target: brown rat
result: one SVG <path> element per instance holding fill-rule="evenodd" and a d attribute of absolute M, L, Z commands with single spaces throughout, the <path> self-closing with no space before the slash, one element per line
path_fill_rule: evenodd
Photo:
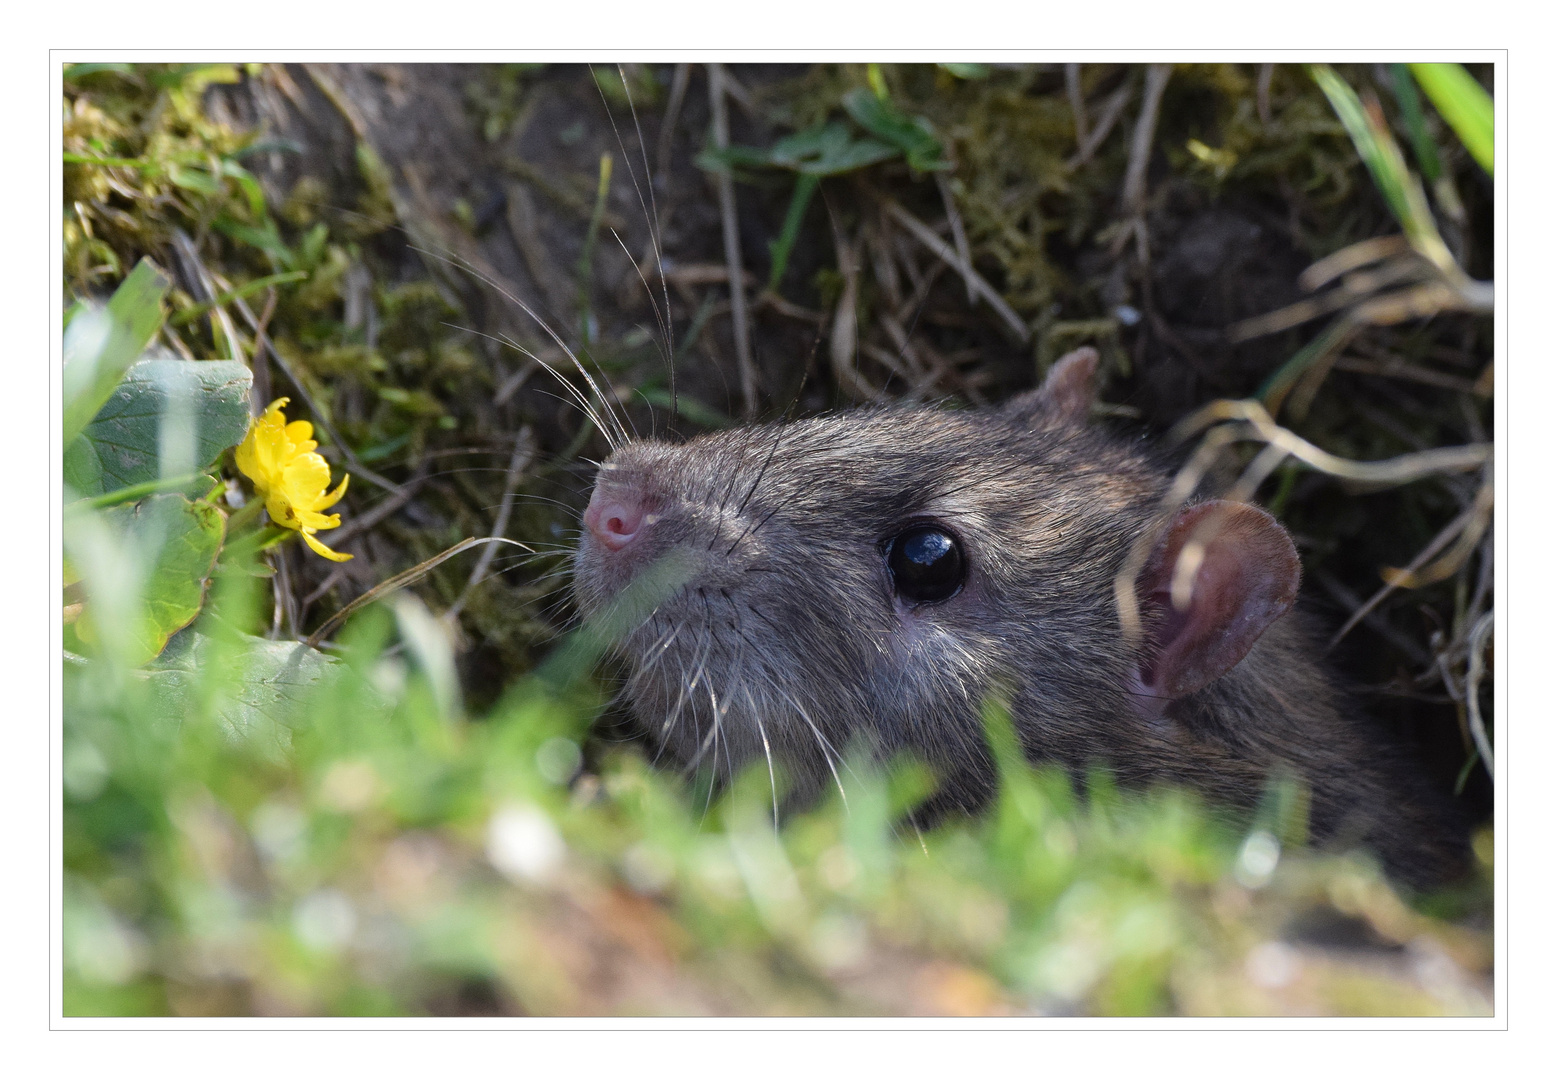
<path fill-rule="evenodd" d="M 599 470 L 575 562 L 575 593 L 587 617 L 614 625 L 615 647 L 630 667 L 626 701 L 648 737 L 670 758 L 726 778 L 755 760 L 779 764 L 802 801 L 833 782 L 841 750 L 862 741 L 882 757 L 908 750 L 935 768 L 941 785 L 919 816 L 980 808 L 994 791 L 995 771 L 980 720 L 990 694 L 1005 695 L 1025 754 L 1079 774 L 1102 763 L 1124 784 L 1182 783 L 1232 808 L 1252 808 L 1278 770 L 1297 774 L 1310 788 L 1311 835 L 1317 843 L 1372 846 L 1399 880 L 1420 886 L 1445 881 L 1464 866 L 1464 833 L 1401 754 L 1333 687 L 1293 606 L 1301 569 L 1292 541 L 1272 516 L 1249 504 L 1200 500 L 1164 520 L 1158 509 L 1171 477 L 1146 448 L 1087 425 L 1097 353 L 1083 348 L 1057 364 L 1042 387 L 990 412 L 879 408 L 705 435 L 677 444 L 648 440 L 620 445 Z M 1133 640 L 1122 632 L 1113 583 L 1139 537 L 1155 536 L 1135 586 L 1144 632 Z"/>

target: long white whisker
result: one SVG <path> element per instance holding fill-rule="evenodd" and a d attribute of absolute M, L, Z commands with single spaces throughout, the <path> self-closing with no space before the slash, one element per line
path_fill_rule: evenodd
<path fill-rule="evenodd" d="M 613 433 L 601 419 L 592 402 L 548 364 L 522 344 L 503 334 L 491 334 L 443 321 L 440 325 L 460 330 L 515 350 L 552 376 L 569 392 L 585 414 L 602 433 L 613 450 L 617 447 Z"/>
<path fill-rule="evenodd" d="M 604 422 L 592 401 L 568 381 L 555 369 L 522 344 L 503 334 L 490 334 L 479 331 L 468 330 L 475 336 L 509 347 L 524 356 L 550 375 L 567 391 L 586 416 L 603 435 L 613 451 L 618 445 L 617 438 L 611 427 Z M 455 324 L 443 323 L 442 325 L 454 327 Z"/>
<path fill-rule="evenodd" d="M 672 340 L 673 329 L 670 323 L 669 309 L 663 315 L 654 296 L 652 289 L 625 242 L 613 227 L 610 232 L 624 251 L 650 298 L 651 307 L 654 311 L 664 341 L 661 345 L 660 351 L 673 375 L 673 355 L 669 344 Z M 658 258 L 656 241 L 656 257 Z M 637 186 L 634 178 L 634 186 Z"/>
<path fill-rule="evenodd" d="M 724 717 L 729 708 L 730 700 L 728 694 L 722 704 L 710 678 L 705 684 L 714 714 L 709 735 L 694 757 L 694 764 L 707 751 L 710 741 L 714 747 L 715 768 L 717 768 L 717 738 L 721 730 Z M 711 603 L 704 592 L 705 612 L 705 626 L 711 628 L 713 624 Z M 733 779 L 734 766 L 729 753 L 729 740 L 726 739 L 726 758 Z M 737 656 L 733 669 L 738 672 L 744 657 L 744 646 L 742 653 Z M 713 637 L 710 631 L 710 644 Z"/>
<path fill-rule="evenodd" d="M 698 656 L 695 661 L 694 673 L 690 680 L 686 679 L 684 668 L 680 694 L 671 717 L 667 717 L 662 732 L 662 736 L 669 733 L 672 719 L 679 716 L 683 704 L 689 695 L 694 692 L 703 675 L 705 665 L 711 650 L 711 639 L 705 626 Z"/>
<path fill-rule="evenodd" d="M 509 291 L 504 286 L 457 255 L 453 258 L 412 246 L 412 249 L 469 273 L 526 313 L 557 345 L 569 359 L 597 396 L 615 426 L 616 433 L 624 444 L 631 441 L 627 430 L 612 408 L 611 403 L 594 378 L 561 336 L 527 303 Z"/>
<path fill-rule="evenodd" d="M 841 761 L 842 757 L 821 732 L 806 712 L 792 696 L 778 684 L 768 672 L 762 671 L 763 678 L 797 713 L 811 730 L 822 750 L 823 758 L 833 777 L 846 813 L 848 809 L 846 792 L 834 763 L 834 757 Z M 845 768 L 853 769 L 845 763 Z"/>
<path fill-rule="evenodd" d="M 618 72 L 633 120 L 638 139 L 641 160 L 645 171 L 644 179 L 649 189 L 649 207 L 644 207 L 643 192 L 607 103 L 606 113 L 623 155 L 623 160 L 650 228 L 651 249 L 654 254 L 664 303 L 663 316 L 659 317 L 659 307 L 647 282 L 643 282 L 661 323 L 663 335 L 663 351 L 667 364 L 672 405 L 671 424 L 675 420 L 676 397 L 673 344 L 673 316 L 663 264 L 661 240 L 662 232 L 653 183 L 653 174 L 646 157 L 646 144 L 624 67 L 618 63 Z M 628 256 L 636 271 L 638 264 L 628 251 Z M 638 270 L 641 281 L 644 275 Z"/>
<path fill-rule="evenodd" d="M 751 694 L 749 686 L 743 685 L 742 689 L 749 706 L 763 745 L 770 782 L 775 833 L 779 831 L 780 826 L 775 774 L 771 746 L 762 721 L 761 714 Z"/>

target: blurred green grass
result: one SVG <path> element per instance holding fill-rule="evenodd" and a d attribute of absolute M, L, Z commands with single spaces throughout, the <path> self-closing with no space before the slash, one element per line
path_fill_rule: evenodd
<path fill-rule="evenodd" d="M 1289 852 L 1272 867 L 1273 822 L 1245 835 L 1177 790 L 1124 795 L 1099 778 L 1079 803 L 1066 778 L 1005 758 L 999 802 L 989 816 L 916 835 L 899 822 L 925 782 L 911 767 L 888 773 L 857 759 L 843 775 L 843 794 L 774 830 L 766 773 L 759 768 L 709 803 L 626 748 L 580 778 L 581 747 L 599 703 L 586 687 L 564 694 L 521 680 L 489 717 L 468 720 L 441 707 L 422 666 L 385 650 L 396 635 L 393 616 L 376 606 L 353 623 L 339 655 L 339 675 L 258 724 L 235 731 L 226 699 L 250 693 L 241 646 L 210 655 L 206 673 L 176 719 L 142 680 L 98 662 L 67 668 L 65 747 L 65 1010 L 68 1015 L 183 1014 L 377 1015 L 483 1011 L 528 1014 L 916 1014 L 1264 1012 L 1462 1013 L 1489 1004 L 1465 972 L 1424 983 L 1278 943 L 1293 911 L 1337 909 L 1379 938 L 1383 958 L 1405 946 L 1475 972 L 1486 965 L 1485 941 L 1405 907 L 1367 861 Z M 1274 954 L 1274 975 L 1248 958 Z"/>

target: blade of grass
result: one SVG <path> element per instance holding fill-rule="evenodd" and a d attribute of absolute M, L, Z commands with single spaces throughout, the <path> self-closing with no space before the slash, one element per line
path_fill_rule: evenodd
<path fill-rule="evenodd" d="M 413 567 L 381 582 L 349 603 L 313 632 L 304 642 L 311 648 L 317 648 L 353 614 L 362 608 L 414 582 L 448 559 L 475 546 L 500 543 L 518 547 L 532 553 L 530 546 L 502 537 L 489 536 L 468 538 Z"/>
<path fill-rule="evenodd" d="M 169 318 L 169 323 L 175 326 L 186 325 L 212 309 L 261 291 L 273 285 L 305 280 L 310 275 L 305 271 L 293 271 L 274 274 L 259 278 L 222 293 L 211 300 L 199 303 L 176 313 Z"/>
<path fill-rule="evenodd" d="M 1391 211 L 1401 224 L 1413 247 L 1447 275 L 1463 276 L 1438 231 L 1419 180 L 1410 172 L 1375 100 L 1365 105 L 1348 84 L 1327 65 L 1315 64 L 1309 70 L 1341 120 Z"/>
<path fill-rule="evenodd" d="M 731 311 L 744 413 L 747 419 L 755 418 L 758 406 L 757 381 L 746 308 L 746 297 L 737 223 L 737 215 L 733 177 L 727 172 L 715 174 L 731 299 Z M 713 141 L 716 148 L 724 149 L 729 147 L 729 129 L 726 105 L 726 75 L 722 64 L 708 64 L 707 68 Z"/>
<path fill-rule="evenodd" d="M 1343 315 L 1272 374 L 1254 395 L 1262 401 L 1273 417 L 1279 413 L 1283 402 L 1302 376 L 1315 364 L 1342 348 L 1359 328 L 1355 321 Z"/>
<path fill-rule="evenodd" d="M 790 255 L 806 210 L 820 182 L 820 178 L 814 174 L 800 173 L 797 178 L 797 182 L 779 237 L 771 245 L 772 266 L 766 289 L 776 291 L 786 269 Z"/>
<path fill-rule="evenodd" d="M 1405 64 L 1391 64 L 1392 86 L 1410 137 L 1415 157 L 1423 175 L 1430 184 L 1439 179 L 1442 169 L 1436 146 L 1427 130 L 1425 121 L 1416 87 Z"/>
<path fill-rule="evenodd" d="M 169 281 L 149 259 L 142 259 L 119 287 L 99 317 L 86 327 L 87 314 L 75 317 L 66 338 L 63 380 L 64 413 L 63 444 L 69 446 L 107 401 L 122 378 L 156 334 L 163 321 L 162 301 L 168 290 Z"/>
<path fill-rule="evenodd" d="M 594 249 L 606 208 L 613 168 L 613 156 L 608 152 L 602 152 L 599 163 L 599 175 L 596 198 L 588 226 L 578 266 L 580 337 L 587 347 L 593 344 L 592 323 L 592 306 L 590 296 L 590 288 L 592 281 L 592 262 Z"/>
<path fill-rule="evenodd" d="M 1491 97 L 1462 65 L 1449 63 L 1414 63 L 1409 65 L 1412 73 L 1439 113 L 1455 132 L 1479 165 L 1491 176 L 1494 166 L 1494 107 Z"/>

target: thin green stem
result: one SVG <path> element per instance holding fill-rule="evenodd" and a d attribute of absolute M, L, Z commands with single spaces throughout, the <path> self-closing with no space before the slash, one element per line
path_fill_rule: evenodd
<path fill-rule="evenodd" d="M 212 309 L 246 297 L 273 285 L 305 280 L 309 276 L 307 271 L 292 271 L 265 276 L 225 292 L 208 301 L 202 302 L 174 314 L 168 320 L 171 325 L 184 325 L 195 320 Z"/>
<path fill-rule="evenodd" d="M 190 473 L 129 486 L 94 497 L 75 501 L 67 507 L 67 511 L 75 511 L 83 509 L 102 509 L 141 499 L 153 494 L 184 489 L 202 482 L 209 483 L 211 479 L 207 473 Z"/>

